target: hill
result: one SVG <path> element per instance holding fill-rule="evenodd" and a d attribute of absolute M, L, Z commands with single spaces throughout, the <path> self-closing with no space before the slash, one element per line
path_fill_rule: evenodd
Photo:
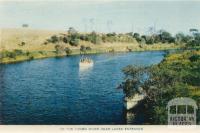
<path fill-rule="evenodd" d="M 136 38 L 128 34 L 121 34 L 109 33 L 107 34 L 91 32 L 93 33 L 79 33 L 73 29 L 70 31 L 51 31 L 45 30 L 27 29 L 23 28 L 15 29 L 10 29 L 1 29 L 0 40 L 1 38 L 0 45 L 0 63 L 8 63 L 21 61 L 26 60 L 36 59 L 49 57 L 62 56 L 78 54 L 82 53 L 83 54 L 105 53 L 108 52 L 120 52 L 152 50 L 161 50 L 178 48 L 181 47 L 172 43 L 156 43 L 152 45 L 148 45 L 139 43 Z"/>

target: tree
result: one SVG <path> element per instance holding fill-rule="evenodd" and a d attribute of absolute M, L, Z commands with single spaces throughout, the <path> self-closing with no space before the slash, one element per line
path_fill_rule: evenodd
<path fill-rule="evenodd" d="M 18 43 L 19 46 L 24 46 L 26 43 L 22 41 L 19 45 Z"/>
<path fill-rule="evenodd" d="M 156 124 L 166 124 L 167 120 L 167 112 L 165 109 L 168 101 L 176 97 L 190 97 L 195 98 L 200 100 L 198 94 L 194 92 L 191 88 L 195 88 L 200 85 L 200 59 L 200 55 L 199 51 L 191 51 L 187 52 L 169 55 L 163 61 L 157 65 L 150 66 L 145 69 L 145 67 L 141 68 L 142 67 L 136 68 L 138 67 L 132 66 L 126 67 L 126 71 L 123 71 L 126 76 L 124 83 L 126 83 L 125 86 L 121 86 L 124 88 L 124 92 L 127 93 L 126 96 L 133 95 L 136 91 L 133 94 L 133 88 L 139 88 L 135 85 L 141 86 L 146 93 L 146 98 L 144 102 L 145 106 L 144 110 L 148 110 L 147 113 L 149 118 L 147 118 L 149 123 Z M 140 74 L 141 76 L 136 76 Z M 137 77 L 142 77 L 138 79 Z"/>
<path fill-rule="evenodd" d="M 68 34 L 72 34 L 70 35 L 74 34 L 77 34 L 77 30 L 76 32 L 75 28 L 71 27 L 68 29 Z"/>
<path fill-rule="evenodd" d="M 123 69 L 123 73 L 124 73 L 126 77 L 124 82 L 121 83 L 119 87 L 122 89 L 123 89 L 123 91 L 125 95 L 125 96 L 129 98 L 133 96 L 137 93 L 141 94 L 140 89 L 141 85 L 142 87 L 143 81 L 143 76 L 144 76 L 146 72 L 147 74 L 147 69 L 144 67 L 137 67 L 129 65 L 130 66 L 128 66 Z"/>
<path fill-rule="evenodd" d="M 153 44 L 154 42 L 153 36 L 146 36 L 145 38 L 146 44 Z"/>
<path fill-rule="evenodd" d="M 66 55 L 70 55 L 72 52 L 72 50 L 70 48 L 66 47 L 65 49 Z"/>
<path fill-rule="evenodd" d="M 195 34 L 199 33 L 198 29 L 192 28 L 188 30 L 193 34 L 191 35 L 195 36 Z"/>
<path fill-rule="evenodd" d="M 65 51 L 65 47 L 60 45 L 55 45 L 56 54 L 63 54 Z"/>
<path fill-rule="evenodd" d="M 71 39 L 69 43 L 70 43 L 70 45 L 74 46 L 78 46 L 79 44 L 79 39 L 75 38 Z"/>
<path fill-rule="evenodd" d="M 79 44 L 79 37 L 80 39 L 78 32 L 72 27 L 70 27 L 68 31 L 68 35 L 69 34 L 67 39 L 66 37 L 67 40 L 65 41 L 69 42 L 70 45 L 74 46 L 78 46 Z"/>
<path fill-rule="evenodd" d="M 101 37 L 95 32 L 93 31 L 90 35 L 91 42 L 95 44 L 100 44 L 102 41 Z"/>
<path fill-rule="evenodd" d="M 160 30 L 160 36 L 162 43 L 167 43 L 165 42 L 171 43 L 175 42 L 175 40 L 170 33 L 164 30 Z"/>
<path fill-rule="evenodd" d="M 69 39 L 66 35 L 64 38 L 63 36 L 63 42 L 65 43 L 69 43 Z"/>
<path fill-rule="evenodd" d="M 138 42 L 142 41 L 141 40 L 140 34 L 138 33 L 134 33 L 133 36 L 136 40 Z"/>
<path fill-rule="evenodd" d="M 92 50 L 91 47 L 87 46 L 86 49 L 87 50 Z"/>
<path fill-rule="evenodd" d="M 55 35 L 54 35 L 50 37 L 52 38 L 49 40 L 49 41 L 53 43 L 55 43 L 59 41 L 59 38 Z"/>
<path fill-rule="evenodd" d="M 191 41 L 188 41 L 186 45 L 187 47 L 191 47 L 200 46 L 200 33 L 196 33 L 193 37 L 194 38 L 189 40 Z"/>
<path fill-rule="evenodd" d="M 16 49 L 12 52 L 17 56 L 22 55 L 24 54 L 22 50 Z"/>
<path fill-rule="evenodd" d="M 81 45 L 80 49 L 80 53 L 81 52 L 85 54 L 86 52 L 86 47 L 83 45 Z"/>

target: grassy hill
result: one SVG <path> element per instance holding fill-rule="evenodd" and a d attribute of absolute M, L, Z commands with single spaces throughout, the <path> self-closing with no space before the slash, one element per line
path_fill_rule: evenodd
<path fill-rule="evenodd" d="M 91 49 L 83 51 L 86 54 L 102 53 L 111 52 L 121 52 L 134 51 L 155 50 L 159 50 L 179 48 L 179 46 L 174 44 L 163 43 L 159 43 L 151 45 L 141 45 L 133 38 L 130 39 L 130 37 L 126 35 L 122 35 L 116 38 L 111 37 L 107 37 L 108 42 L 103 41 L 99 44 L 95 44 L 89 41 L 83 39 L 79 39 L 79 44 L 76 46 L 70 45 L 70 43 L 61 41 L 54 42 L 48 41 L 54 36 L 62 39 L 68 35 L 68 31 L 52 31 L 44 30 L 26 29 L 22 28 L 16 29 L 6 29 L 1 29 L 0 36 L 0 51 L 1 55 L 0 59 L 0 63 L 8 63 L 21 61 L 26 60 L 44 58 L 49 57 L 62 56 L 69 55 L 80 54 L 81 50 L 80 51 L 81 47 L 88 47 Z M 56 52 L 56 45 L 63 49 L 69 49 L 71 53 L 61 52 Z M 81 35 L 89 36 L 89 33 L 79 33 L 81 37 Z M 103 36 L 103 33 L 98 33 L 97 36 Z"/>

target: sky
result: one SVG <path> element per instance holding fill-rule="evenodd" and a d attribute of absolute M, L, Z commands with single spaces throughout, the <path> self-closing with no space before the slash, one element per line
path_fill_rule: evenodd
<path fill-rule="evenodd" d="M 89 32 L 94 30 L 98 32 L 137 32 L 145 34 L 149 33 L 150 26 L 151 28 L 152 26 L 155 30 L 164 29 L 174 34 L 180 32 L 187 33 L 190 28 L 195 28 L 200 29 L 200 1 L 194 1 L 188 0 L 180 1 L 154 1 L 146 0 L 142 1 L 128 0 L 95 0 L 91 1 L 87 0 L 48 0 L 44 1 L 34 0 L 25 1 L 20 0 L 10 1 L 11 0 L 4 1 L 0 0 L 0 28 L 18 28 L 22 27 L 22 24 L 28 24 L 30 28 L 38 29 L 61 30 L 66 30 L 70 27 L 73 27 L 79 31 Z"/>

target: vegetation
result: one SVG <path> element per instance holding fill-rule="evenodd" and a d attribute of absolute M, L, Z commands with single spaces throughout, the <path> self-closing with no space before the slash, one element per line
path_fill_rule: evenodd
<path fill-rule="evenodd" d="M 72 50 L 70 48 L 66 47 L 65 49 L 66 55 L 70 55 L 72 52 Z"/>
<path fill-rule="evenodd" d="M 67 32 L 52 32 L 32 30 L 26 30 L 26 40 L 23 34 L 25 33 L 20 30 L 14 30 L 10 29 L 2 30 L 2 38 L 0 50 L 0 63 L 4 63 L 15 62 L 17 61 L 34 59 L 48 57 L 61 56 L 77 54 L 90 54 L 94 53 L 117 52 L 129 52 L 133 51 L 156 50 L 161 50 L 183 48 L 196 48 L 200 47 L 200 32 L 196 29 L 190 29 L 191 35 L 186 35 L 182 33 L 179 33 L 174 36 L 172 36 L 169 32 L 162 30 L 146 35 L 141 35 L 138 33 L 114 33 L 98 33 L 94 32 L 88 33 L 80 33 L 72 27 L 70 27 Z M 29 53 L 30 54 L 34 54 L 29 57 Z M 39 52 L 43 51 L 45 54 Z M 18 49 L 20 51 L 14 51 Z"/>
<path fill-rule="evenodd" d="M 185 45 L 188 47 L 200 46 L 200 34 L 198 30 L 196 29 L 190 29 L 190 31 L 192 35 L 186 35 L 182 33 L 177 33 L 174 37 L 168 32 L 164 30 L 160 30 L 154 33 L 152 33 L 148 35 L 141 35 L 141 37 L 139 33 L 132 33 L 132 32 L 124 34 L 109 33 L 105 34 L 101 33 L 102 34 L 98 34 L 95 32 L 94 31 L 88 34 L 82 34 L 78 33 L 75 29 L 71 27 L 68 31 L 68 34 L 61 34 L 63 35 L 58 37 L 54 35 L 49 39 L 47 39 L 47 41 L 52 43 L 56 43 L 60 41 L 65 43 L 69 43 L 72 46 L 78 46 L 80 40 L 83 41 L 90 42 L 93 44 L 109 43 L 120 42 L 125 42 L 134 43 L 136 40 L 140 45 L 141 46 L 145 44 L 148 45 L 152 45 L 158 43 L 166 43 L 170 44 L 174 43 L 178 45 Z"/>
<path fill-rule="evenodd" d="M 174 98 L 179 97 L 188 97 L 193 98 L 197 103 L 199 107 L 200 105 L 200 65 L 200 51 L 196 50 L 192 50 L 194 51 L 188 51 L 181 53 L 176 53 L 168 55 L 165 58 L 160 64 L 149 67 L 140 67 L 128 66 L 123 70 L 126 76 L 126 78 L 122 85 L 125 95 L 129 97 L 135 93 L 138 93 L 138 88 L 142 88 L 146 92 L 147 96 L 145 102 L 146 118 L 149 123 L 156 124 L 167 124 L 167 109 L 166 111 L 167 102 Z M 199 111 L 197 117 L 200 122 L 200 113 Z"/>

